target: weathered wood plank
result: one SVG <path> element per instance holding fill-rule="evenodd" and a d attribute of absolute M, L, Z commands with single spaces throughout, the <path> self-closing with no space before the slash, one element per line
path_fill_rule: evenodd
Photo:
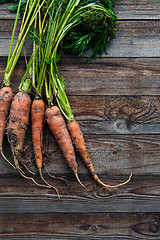
<path fill-rule="evenodd" d="M 116 35 L 116 39 L 110 41 L 108 48 L 108 57 L 160 57 L 160 49 L 159 40 L 160 34 L 159 21 L 122 21 L 120 25 L 119 24 L 119 29 Z M 4 25 L 8 24 L 9 26 L 5 28 L 10 30 L 8 31 L 3 31 L 4 27 L 3 26 L 4 21 L 2 19 L 0 22 L 0 28 L 3 28 L 0 31 L 0 56 L 7 56 L 8 54 L 10 42 L 12 23 L 11 25 L 10 20 L 6 21 Z M 26 49 L 27 55 L 31 55 L 31 45 L 30 41 L 26 41 Z M 86 56 L 90 53 L 88 52 L 83 55 Z M 13 46 L 15 46 L 15 40 Z M 103 56 L 107 56 L 104 53 Z M 9 35 L 10 32 L 10 37 Z"/>
<path fill-rule="evenodd" d="M 84 133 L 91 134 L 139 134 L 160 133 L 159 123 L 160 123 L 160 97 L 142 97 L 128 96 L 124 97 L 92 96 L 71 96 L 69 100 L 74 113 L 77 118 L 82 124 L 82 128 Z"/>
<path fill-rule="evenodd" d="M 3 4 L 1 5 L 0 6 L 0 19 L 8 20 L 6 19 L 14 20 L 15 18 L 15 13 L 12 13 L 8 8 L 8 6 L 11 4 Z M 0 2 L 1 4 L 1 0 Z"/>
<path fill-rule="evenodd" d="M 70 187 L 66 187 L 64 183 L 63 184 L 54 180 L 54 184 L 59 190 L 61 198 L 59 200 L 53 189 L 38 188 L 36 185 L 22 178 L 16 179 L 11 177 L 7 178 L 1 178 L 0 184 L 1 188 L 0 201 L 0 213 L 3 214 L 41 213 L 45 214 L 52 213 L 123 213 L 127 213 L 159 212 L 160 208 L 159 201 L 160 201 L 159 184 L 159 176 L 155 177 L 151 176 L 134 176 L 130 182 L 130 183 L 120 188 L 108 192 L 95 185 L 93 181 L 83 181 L 86 186 L 85 190 L 75 181 L 70 181 Z M 113 175 L 111 180 L 104 176 L 103 177 L 104 182 L 112 183 L 118 181 Z M 125 180 L 127 177 L 119 177 L 119 182 Z"/>
<path fill-rule="evenodd" d="M 59 65 L 60 72 L 62 76 L 66 77 L 66 90 L 68 95 L 124 95 L 160 95 L 160 58 L 105 58 L 94 60 L 88 64 L 86 58 L 63 57 Z M 21 58 L 18 63 L 15 70 L 12 75 L 11 79 L 11 83 L 14 91 L 17 91 L 17 87 L 25 71 L 25 62 L 23 58 Z M 6 58 L 0 57 L 0 81 L 3 81 L 3 75 L 6 64 Z"/>
<path fill-rule="evenodd" d="M 128 239 L 133 240 L 137 239 L 142 240 L 142 239 L 147 240 L 156 239 L 160 238 L 160 215 L 157 213 L 132 214 L 126 213 L 121 213 L 117 214 L 115 213 L 107 214 L 103 213 L 91 214 L 57 214 L 46 214 L 44 217 L 44 214 L 0 214 L 0 236 L 2 240 L 7 238 L 12 239 L 56 239 L 66 239 L 86 239 L 90 240 L 109 239 L 122 239 L 120 240 Z"/>
<path fill-rule="evenodd" d="M 57 187 L 61 195 L 60 201 L 52 189 L 39 188 L 31 182 L 20 177 L 16 171 L 0 158 L 0 239 L 62 239 L 89 239 L 98 239 L 160 239 L 160 215 L 152 212 L 160 212 L 160 184 L 159 173 L 160 165 L 159 161 L 160 141 L 160 102 L 159 98 L 160 92 L 160 54 L 159 40 L 160 32 L 159 28 L 160 8 L 159 0 L 144 0 L 140 1 L 132 0 L 116 0 L 116 11 L 122 21 L 116 39 L 110 43 L 108 56 L 87 64 L 86 57 L 80 58 L 64 57 L 60 65 L 60 72 L 66 79 L 66 89 L 75 115 L 85 135 L 86 143 L 97 173 L 103 181 L 112 185 L 126 180 L 130 172 L 134 172 L 130 183 L 120 188 L 107 192 L 94 182 L 77 154 L 80 178 L 86 187 L 84 190 L 77 182 L 67 165 L 55 141 L 45 124 L 44 129 L 44 160 L 50 173 L 60 177 L 64 175 L 69 182 L 69 186 L 58 180 L 53 180 L 45 175 L 46 179 Z M 11 30 L 13 26 L 13 15 L 0 7 L 0 46 L 7 49 L 0 49 L 0 56 L 7 56 L 9 47 Z M 27 164 L 32 170 L 36 171 L 35 164 L 32 168 L 34 159 L 31 141 L 31 129 L 27 134 L 23 157 Z M 24 72 L 24 61 L 20 61 L 12 76 L 12 87 L 16 92 L 18 83 Z M 2 81 L 6 58 L 0 57 L 0 80 Z M 4 152 L 11 161 L 11 154 L 5 135 Z M 139 21 L 143 19 L 152 19 L 152 21 Z M 41 181 L 37 173 L 36 180 Z M 119 95 L 133 95 L 124 97 Z M 32 50 L 31 46 L 25 48 Z M 127 56 L 129 58 L 121 58 Z"/>
<path fill-rule="evenodd" d="M 120 20 L 123 19 L 160 19 L 160 5 L 159 0 L 152 0 L 154 1 L 148 0 L 143 0 L 139 1 L 135 0 L 115 0 L 115 12 L 116 12 L 118 17 Z"/>
<path fill-rule="evenodd" d="M 9 20 L 6 19 L 2 20 L 4 19 L 0 19 L 0 31 L 1 39 L 4 35 L 4 38 L 10 38 L 11 36 L 14 25 L 14 20 L 12 19 L 7 19 Z M 20 22 L 19 20 L 17 24 L 18 26 L 16 29 L 16 36 L 18 36 L 18 32 L 20 27 Z"/>
<path fill-rule="evenodd" d="M 96 200 L 85 198 L 82 199 L 76 196 L 76 200 L 73 200 L 73 195 L 67 198 L 63 197 L 59 200 L 52 194 L 48 196 L 40 195 L 36 197 L 29 196 L 21 196 L 18 193 L 17 196 L 10 196 L 6 197 L 4 194 L 0 199 L 0 213 L 8 213 L 12 214 L 17 213 L 44 213 L 44 214 L 53 212 L 60 213 L 92 213 L 99 212 L 101 213 L 110 212 L 159 212 L 160 210 L 159 203 L 160 197 L 141 197 L 137 198 L 133 195 L 127 196 L 125 195 L 112 197 L 112 201 L 108 197 L 106 201 L 101 198 L 101 200 L 97 199 Z M 84 203 L 88 202 L 88 204 Z"/>
<path fill-rule="evenodd" d="M 7 38 L 7 40 L 4 36 L 4 38 L 0 38 L 0 46 L 1 46 L 0 48 L 1 56 L 8 56 L 10 43 L 10 38 Z M 26 40 L 25 47 L 26 53 L 29 57 L 32 53 L 32 42 L 30 40 Z M 15 47 L 16 43 L 15 39 L 13 42 L 13 48 Z M 22 56 L 24 55 L 22 50 L 21 55 Z"/>
<path fill-rule="evenodd" d="M 89 199 L 104 198 L 104 201 L 108 196 L 110 200 L 115 196 L 120 196 L 124 194 L 126 198 L 130 198 L 130 194 L 134 196 L 133 200 L 142 196 L 147 198 L 158 197 L 160 196 L 160 174 L 154 175 L 150 174 L 142 175 L 133 175 L 129 183 L 116 189 L 113 189 L 109 191 L 106 190 L 96 183 L 89 174 L 80 174 L 80 177 L 85 186 L 85 189 L 78 183 L 73 173 L 68 173 L 64 175 L 64 172 L 60 172 L 59 174 L 55 173 L 55 176 L 60 178 L 52 178 L 45 173 L 44 174 L 45 179 L 50 183 L 57 187 L 62 198 L 65 197 L 72 197 L 75 201 L 77 197 L 82 199 L 85 197 Z M 36 198 L 40 195 L 48 196 L 53 195 L 57 200 L 57 197 L 54 190 L 43 187 L 36 186 L 32 181 L 25 179 L 16 173 L 12 174 L 6 173 L 8 174 L 0 174 L 0 189 L 1 197 L 5 196 L 8 197 L 18 197 L 19 193 L 21 198 L 31 196 Z M 102 174 L 98 176 L 107 184 L 114 185 L 121 182 L 125 181 L 128 177 L 124 175 L 116 175 L 111 173 L 107 174 Z M 36 181 L 40 183 L 42 182 L 38 174 L 35 177 Z M 60 179 L 62 176 L 67 182 Z"/>
<path fill-rule="evenodd" d="M 146 174 L 159 174 L 160 170 L 160 164 L 159 160 L 160 150 L 160 135 L 154 136 L 155 135 L 146 136 L 148 135 L 140 136 L 130 136 L 124 135 L 125 136 L 104 135 L 100 136 L 92 135 L 89 136 L 85 136 L 86 143 L 88 151 L 94 165 L 97 174 L 117 174 L 115 175 L 123 174 L 127 176 L 129 175 L 131 171 L 135 174 L 145 175 Z M 43 147 L 44 157 L 44 161 L 48 170 L 53 174 L 72 174 L 65 161 L 59 148 L 52 135 L 48 135 L 45 127 L 44 132 L 44 141 Z M 35 166 L 32 145 L 31 136 L 27 136 L 25 146 L 25 148 L 22 159 L 23 162 L 27 162 L 27 166 L 36 172 Z M 1 157 L 0 160 L 0 173 L 3 174 L 7 173 L 9 174 L 18 173 Z M 87 169 L 81 160 L 77 153 L 77 158 L 79 173 L 89 175 L 89 173 Z M 4 146 L 4 152 L 7 157 L 11 162 L 13 161 L 9 147 L 7 142 L 5 139 Z"/>
<path fill-rule="evenodd" d="M 59 65 L 61 73 L 66 79 L 66 87 L 68 90 L 68 94 L 79 95 L 160 95 L 160 58 L 105 58 L 93 60 L 88 64 L 85 58 L 71 58 L 63 58 Z"/>
<path fill-rule="evenodd" d="M 115 7 L 114 9 L 117 15 L 120 20 L 125 19 L 160 19 L 160 7 L 159 0 L 143 0 L 139 1 L 135 0 L 115 0 L 114 3 L 115 3 Z M 10 5 L 8 4 L 2 4 L 4 5 L 0 5 L 0 19 L 13 19 L 15 18 L 15 14 L 12 13 L 6 8 Z"/>

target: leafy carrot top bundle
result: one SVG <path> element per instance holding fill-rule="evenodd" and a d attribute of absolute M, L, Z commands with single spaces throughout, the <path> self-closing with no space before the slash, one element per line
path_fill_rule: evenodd
<path fill-rule="evenodd" d="M 57 59 L 59 59 L 61 46 L 65 50 L 69 51 L 72 53 L 75 48 L 76 52 L 77 53 L 81 54 L 93 45 L 93 51 L 90 55 L 89 59 L 98 54 L 102 54 L 102 50 L 107 48 L 105 43 L 103 47 L 101 40 L 94 46 L 94 41 L 101 36 L 102 41 L 109 40 L 109 36 L 108 24 L 104 25 L 106 30 L 101 32 L 99 28 L 102 20 L 109 19 L 108 23 L 114 23 L 116 27 L 116 17 L 111 9 L 107 9 L 97 1 L 68 1 L 67 9 L 63 12 L 63 4 L 59 6 L 58 11 L 59 14 L 51 15 L 46 38 L 51 40 L 46 42 L 43 51 L 44 57 L 41 68 L 42 74 L 39 76 L 45 76 L 45 90 L 48 101 L 48 105 L 52 106 L 46 110 L 46 115 L 47 121 L 65 156 L 66 157 L 65 149 L 67 151 L 73 148 L 68 146 L 64 147 L 64 141 L 60 142 L 66 134 L 60 131 L 62 126 L 57 127 L 55 118 L 59 115 L 58 107 L 52 107 L 53 92 L 54 94 L 58 105 L 68 124 L 67 125 L 72 139 L 83 160 L 87 166 L 94 179 L 104 187 L 108 189 L 120 186 L 125 184 L 131 179 L 131 174 L 127 181 L 121 184 L 114 186 L 104 184 L 98 177 L 94 170 L 93 165 L 87 151 L 82 133 L 77 122 L 75 121 L 69 102 L 65 93 L 64 79 L 59 74 L 57 63 Z M 74 166 L 72 156 L 70 154 L 66 159 L 69 165 L 77 177 L 77 166 L 74 158 Z M 90 29 L 94 30 L 87 35 L 84 36 L 87 38 L 82 38 L 82 33 L 87 32 L 86 25 L 90 24 Z M 69 46 L 66 42 L 72 39 L 73 43 Z M 68 137 L 65 137 L 67 142 Z M 97 26 L 94 25 L 96 21 Z M 115 27 L 114 32 L 115 34 Z"/>
<path fill-rule="evenodd" d="M 65 90 L 64 78 L 60 76 L 58 68 L 58 62 L 63 54 L 75 54 L 79 56 L 91 48 L 88 60 L 89 61 L 98 55 L 102 55 L 103 51 L 107 52 L 107 48 L 109 40 L 114 37 L 117 29 L 117 18 L 113 10 L 113 4 L 111 0 L 61 0 L 45 0 L 42 9 L 36 13 L 32 19 L 32 24 L 34 21 L 34 26 L 29 24 L 27 28 L 29 35 L 33 42 L 33 53 L 27 65 L 27 69 L 22 80 L 19 88 L 25 95 L 31 88 L 38 98 L 34 100 L 32 107 L 32 116 L 33 124 L 32 131 L 33 141 L 36 163 L 43 181 L 50 187 L 50 186 L 43 178 L 41 170 L 42 166 L 42 135 L 43 131 L 42 127 L 44 114 L 44 104 L 42 98 L 42 91 L 44 89 L 48 106 L 45 112 L 47 122 L 53 134 L 57 141 L 70 168 L 71 168 L 80 184 L 83 185 L 79 180 L 76 160 L 72 140 L 75 145 L 87 167 L 95 180 L 104 187 L 108 189 L 125 184 L 130 180 L 131 174 L 127 181 L 121 184 L 114 186 L 104 184 L 98 177 L 94 170 L 93 165 L 87 151 L 82 133 L 77 122 L 76 122 L 66 95 Z M 38 134 L 35 134 L 35 131 L 38 127 L 33 120 L 37 117 L 41 123 Z M 10 77 L 11 71 L 9 66 L 4 75 Z M 17 150 L 12 143 L 13 154 L 19 156 Z M 18 170 L 23 174 L 15 157 L 15 164 Z M 10 121 L 15 120 L 13 116 L 9 122 L 9 126 L 12 126 Z M 19 53 L 23 47 L 17 47 Z M 18 4 L 18 11 L 23 11 Z M 41 113 L 38 109 L 38 106 L 41 106 Z M 27 125 L 27 120 L 23 128 L 25 129 Z M 7 77 L 5 77 L 6 84 L 8 84 Z M 62 115 L 63 115 L 67 123 L 66 125 Z M 55 98 L 58 106 L 55 106 Z M 11 127 L 8 127 L 11 133 Z M 19 58 L 15 57 L 16 61 Z M 26 5 L 30 2 L 28 0 Z"/>

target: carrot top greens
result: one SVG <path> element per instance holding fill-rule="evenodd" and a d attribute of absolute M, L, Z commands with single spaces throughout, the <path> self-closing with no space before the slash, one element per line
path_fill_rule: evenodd
<path fill-rule="evenodd" d="M 41 2 L 41 0 L 27 0 L 24 10 L 19 33 L 16 43 L 15 47 L 13 49 L 13 43 L 16 29 L 17 25 L 18 16 L 21 10 L 22 4 L 21 6 L 22 0 L 20 0 L 17 7 L 18 7 L 15 21 L 11 39 L 10 47 L 9 51 L 7 65 L 4 74 L 4 86 L 9 86 L 10 84 L 10 78 L 16 64 L 19 58 L 21 52 L 27 35 L 33 23 L 35 18 L 40 10 L 45 0 Z"/>
<path fill-rule="evenodd" d="M 66 52 L 70 54 L 76 54 L 81 55 L 85 51 L 91 48 L 92 52 L 89 56 L 89 61 L 98 54 L 102 54 L 103 51 L 107 49 L 109 39 L 114 37 L 115 35 L 117 23 L 117 18 L 113 11 L 113 4 L 111 4 L 111 1 L 93 1 L 89 0 L 77 1 L 71 0 L 67 2 L 67 8 L 63 9 L 63 3 L 59 8 L 59 14 L 55 15 L 53 19 L 50 17 L 48 26 L 49 26 L 47 33 L 47 39 L 53 39 L 46 43 L 45 50 L 49 49 L 46 56 L 47 58 L 46 63 L 46 70 L 48 67 L 48 74 L 45 75 L 45 87 L 46 95 L 48 100 L 48 104 L 51 104 L 52 98 L 53 98 L 51 88 L 53 88 L 54 94 L 57 101 L 58 105 L 66 119 L 70 122 L 74 119 L 74 117 L 67 97 L 65 91 L 64 78 L 60 76 L 58 69 L 57 60 L 59 60 L 61 54 Z"/>
<path fill-rule="evenodd" d="M 91 52 L 88 58 L 89 62 L 94 56 L 95 58 L 98 54 L 101 56 L 104 50 L 107 54 L 107 49 L 109 40 L 115 37 L 115 35 L 117 28 L 117 18 L 113 10 L 113 4 L 111 0 L 97 1 L 86 0 L 80 2 L 80 7 L 85 5 L 94 3 L 101 6 L 99 9 L 88 8 L 79 15 L 79 22 L 78 26 L 74 27 L 65 37 L 63 43 L 63 47 L 64 53 L 75 54 L 79 56 L 91 48 Z M 102 10 L 102 6 L 106 10 L 104 11 Z"/>
<path fill-rule="evenodd" d="M 55 16 L 57 11 L 60 11 L 59 18 L 61 18 L 61 22 L 64 21 L 64 15 L 68 17 L 66 14 L 71 6 L 75 6 L 75 11 L 77 11 L 77 14 L 74 19 L 78 23 L 73 27 L 68 32 L 63 39 L 61 43 L 61 53 L 66 54 L 75 54 L 79 56 L 89 49 L 92 49 L 88 58 L 89 61 L 98 55 L 102 55 L 103 51 L 107 52 L 108 43 L 110 39 L 114 38 L 117 30 L 117 17 L 114 11 L 114 5 L 112 0 L 86 0 L 74 1 L 66 0 L 58 1 L 60 0 L 55 0 L 52 9 L 52 13 L 48 14 L 48 19 L 52 15 L 53 19 L 53 11 Z M 12 11 L 16 11 L 18 8 L 19 0 L 2 0 L 2 2 L 13 2 L 17 4 L 9 7 Z M 44 13 L 51 2 L 51 0 L 46 0 L 41 11 L 43 15 Z M 22 0 L 21 4 L 20 13 L 23 14 L 24 8 L 27 0 Z M 73 20 L 71 14 L 69 17 L 71 22 Z M 94 9 L 94 5 L 100 6 L 98 8 Z M 103 7 L 106 11 L 101 11 Z M 78 9 L 82 9 L 80 13 Z"/>

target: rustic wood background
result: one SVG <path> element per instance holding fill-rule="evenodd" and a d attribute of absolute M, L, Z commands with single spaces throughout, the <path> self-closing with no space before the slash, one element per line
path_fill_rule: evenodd
<path fill-rule="evenodd" d="M 67 166 L 59 148 L 45 123 L 44 126 L 44 157 L 45 165 L 49 172 L 57 177 L 65 177 L 69 182 L 68 186 L 61 180 L 49 178 L 44 168 L 44 174 L 47 180 L 58 188 L 61 196 L 59 201 L 53 189 L 40 188 L 19 176 L 17 172 L 0 157 L 0 239 L 98 239 L 135 239 L 160 239 L 160 4 L 159 0 L 115 0 L 115 9 L 120 21 L 116 39 L 110 42 L 107 56 L 105 55 L 100 59 L 94 60 L 88 65 L 86 55 L 80 58 L 64 56 L 59 66 L 62 75 L 66 78 L 66 88 L 72 108 L 85 136 L 86 144 L 97 173 L 105 183 L 116 184 L 127 179 L 132 170 L 133 176 L 129 184 L 117 189 L 107 192 L 94 182 L 77 153 L 77 159 L 79 167 L 79 177 L 87 188 L 83 189 L 77 182 L 73 174 Z M 10 13 L 7 9 L 7 5 L 0 5 L 0 80 L 3 81 L 3 73 L 6 63 L 12 29 L 15 15 Z M 34 159 L 31 141 L 31 130 L 29 125 L 26 137 L 26 142 L 24 150 L 24 156 L 26 164 L 35 171 Z M 12 86 L 15 92 L 18 90 L 18 84 L 24 72 L 25 66 L 24 59 L 22 55 L 12 76 Z M 4 146 L 4 154 L 13 162 L 7 139 L 5 135 Z M 29 41 L 26 45 L 27 55 L 31 54 Z M 38 173 L 35 178 L 40 181 Z"/>

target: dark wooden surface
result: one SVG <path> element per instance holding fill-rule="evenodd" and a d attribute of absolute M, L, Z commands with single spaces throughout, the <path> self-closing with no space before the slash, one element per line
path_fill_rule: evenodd
<path fill-rule="evenodd" d="M 38 187 L 33 183 L 20 177 L 16 171 L 0 157 L 0 239 L 106 239 L 130 239 L 134 240 L 141 239 L 147 240 L 160 239 L 160 99 L 160 5 L 159 0 L 124 0 L 115 0 L 115 7 L 120 23 L 117 38 L 110 42 L 107 56 L 103 55 L 101 59 L 94 60 L 88 65 L 86 54 L 80 58 L 64 56 L 59 66 L 61 74 L 66 78 L 66 90 L 76 118 L 80 125 L 85 137 L 87 147 L 99 177 L 105 182 L 113 185 L 126 180 L 132 170 L 133 176 L 129 184 L 117 189 L 108 192 L 94 182 L 77 153 L 77 158 L 79 169 L 79 177 L 86 187 L 84 190 L 77 182 L 73 174 L 67 166 L 59 149 L 46 124 L 44 126 L 44 162 L 48 171 L 58 177 L 63 177 L 68 180 L 69 185 L 60 180 L 50 178 L 43 169 L 44 174 L 47 180 L 58 188 L 61 196 L 59 201 L 53 189 L 47 189 Z M 11 35 L 15 15 L 9 12 L 6 5 L 0 5 L 0 81 L 3 81 L 3 72 L 5 68 Z M 33 171 L 37 172 L 35 165 L 31 140 L 31 130 L 30 125 L 26 135 L 24 154 L 24 161 Z M 15 92 L 18 90 L 18 84 L 24 72 L 25 63 L 22 55 L 12 76 L 12 86 Z M 13 161 L 6 136 L 4 142 L 4 152 L 9 159 Z M 26 49 L 28 56 L 31 51 L 29 42 L 26 42 Z M 37 173 L 36 180 L 41 182 Z"/>

